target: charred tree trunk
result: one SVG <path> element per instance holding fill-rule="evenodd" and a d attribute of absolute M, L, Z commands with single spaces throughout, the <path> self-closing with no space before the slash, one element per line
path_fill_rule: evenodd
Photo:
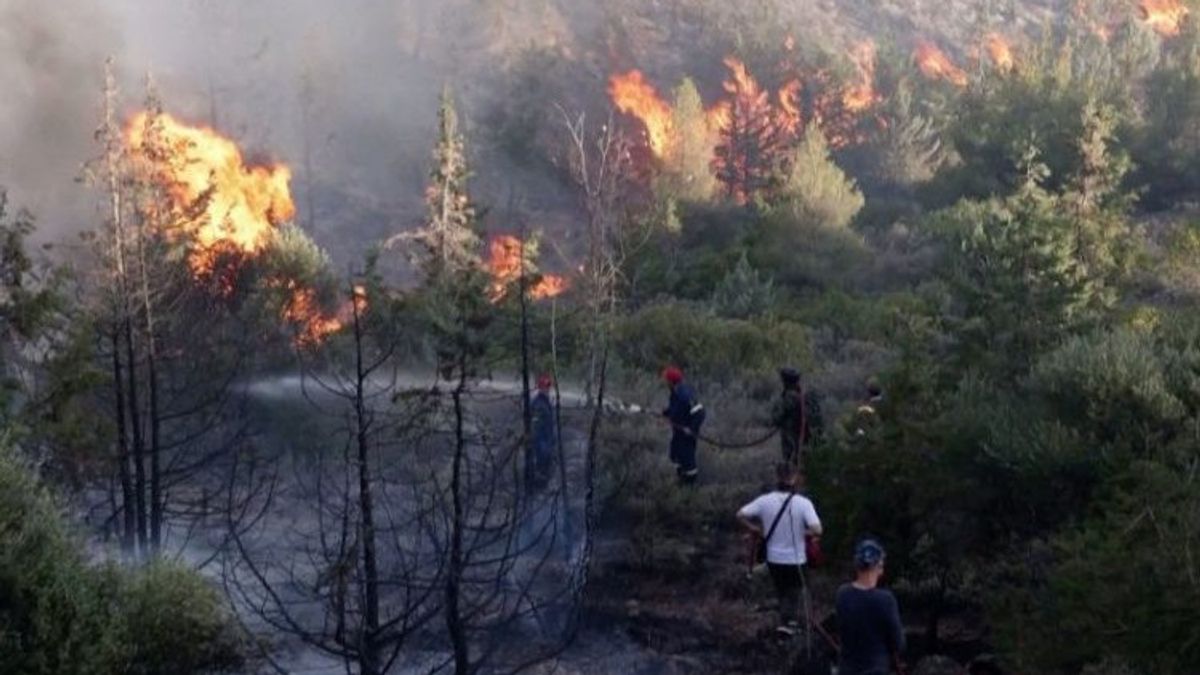
<path fill-rule="evenodd" d="M 122 495 L 121 505 L 123 528 L 121 534 L 121 547 L 127 554 L 132 552 L 136 545 L 136 514 L 133 508 L 134 498 L 134 489 L 130 466 L 129 445 L 127 428 L 120 337 L 120 327 L 115 325 L 111 337 L 113 390 L 115 408 L 114 412 L 117 424 L 117 448 L 116 457 L 118 465 L 118 472 Z"/>
<path fill-rule="evenodd" d="M 527 273 L 525 264 L 526 250 L 526 233 L 523 225 L 520 234 L 520 263 L 518 283 L 519 299 L 520 345 L 522 388 L 522 415 L 524 448 L 525 490 L 527 494 L 532 493 L 537 484 L 534 475 L 537 471 L 532 432 L 532 418 L 530 376 Z"/>
<path fill-rule="evenodd" d="M 148 543 L 148 516 L 146 500 L 147 482 L 145 459 L 145 441 L 140 407 L 141 401 L 139 394 L 135 343 L 132 321 L 127 315 L 123 323 L 123 328 L 128 367 L 126 371 L 131 433 L 133 447 L 132 456 L 134 468 L 136 523 L 138 545 L 144 551 Z"/>
<path fill-rule="evenodd" d="M 461 612 L 461 585 L 464 568 L 464 535 L 465 521 L 463 489 L 463 473 L 466 445 L 462 396 L 466 386 L 466 368 L 465 355 L 459 354 L 459 381 L 452 393 L 455 421 L 455 442 L 450 489 L 452 502 L 452 516 L 446 576 L 445 599 L 446 624 L 452 648 L 456 675 L 467 675 L 470 671 L 470 659 L 466 625 Z"/>
<path fill-rule="evenodd" d="M 381 651 L 377 642 L 380 628 L 379 591 L 379 576 L 376 543 L 369 435 L 371 422 L 365 400 L 365 390 L 368 375 L 366 371 L 363 350 L 363 333 L 356 293 L 352 286 L 351 291 L 355 347 L 355 375 L 354 408 L 359 490 L 358 494 L 362 549 L 364 607 L 363 612 L 362 645 L 360 649 L 361 671 L 363 675 L 379 675 L 382 671 Z"/>
<path fill-rule="evenodd" d="M 159 401 L 159 391 L 155 315 L 151 299 L 151 292 L 147 267 L 146 240 L 144 223 L 139 221 L 137 233 L 137 249 L 144 319 L 147 371 L 148 412 L 150 429 L 149 460 L 150 466 L 149 545 L 152 552 L 157 553 L 162 542 L 163 503 L 161 461 L 161 419 Z"/>

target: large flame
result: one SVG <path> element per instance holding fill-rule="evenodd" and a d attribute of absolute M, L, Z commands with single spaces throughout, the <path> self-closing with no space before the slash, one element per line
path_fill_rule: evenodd
<path fill-rule="evenodd" d="M 354 285 L 352 300 L 345 301 L 335 314 L 331 315 L 326 314 L 321 307 L 314 289 L 300 285 L 294 279 L 270 282 L 288 291 L 288 298 L 281 311 L 281 318 L 296 329 L 295 344 L 299 347 L 309 347 L 321 344 L 328 336 L 338 332 L 351 323 L 356 312 L 360 316 L 367 311 L 367 297 L 365 287 L 358 285 Z"/>
<path fill-rule="evenodd" d="M 512 285 L 519 281 L 524 266 L 525 272 L 529 273 L 528 262 L 525 258 L 521 239 L 511 235 L 497 235 L 490 240 L 488 267 L 492 280 L 489 286 L 489 296 L 493 303 L 503 299 Z M 541 274 L 537 282 L 528 287 L 529 296 L 534 299 L 543 299 L 560 295 L 569 288 L 569 283 L 565 277 L 549 274 Z"/>
<path fill-rule="evenodd" d="M 1010 71 L 1015 67 L 1015 62 L 1010 43 L 1002 36 L 997 33 L 989 33 L 985 38 L 985 47 L 994 66 L 998 69 L 1004 71 Z"/>
<path fill-rule="evenodd" d="M 1143 17 L 1144 22 L 1161 35 L 1168 36 L 1178 35 L 1183 21 L 1188 14 L 1189 10 L 1180 0 L 1140 0 L 1139 4 Z"/>
<path fill-rule="evenodd" d="M 968 82 L 967 74 L 960 68 L 954 64 L 944 52 L 930 41 L 921 41 L 914 52 L 913 58 L 920 71 L 928 78 L 945 80 L 959 87 L 965 87 Z"/>
<path fill-rule="evenodd" d="M 876 56 L 876 47 L 872 41 L 868 40 L 857 44 L 850 52 L 849 56 L 857 71 L 858 79 L 843 92 L 842 103 L 845 109 L 852 112 L 859 112 L 871 107 L 883 99 L 874 88 Z"/>
<path fill-rule="evenodd" d="M 609 92 L 615 107 L 623 113 L 634 116 L 642 122 L 646 130 L 647 141 L 654 154 L 660 158 L 666 155 L 672 136 L 672 107 L 662 99 L 653 85 L 646 81 L 645 76 L 638 70 L 632 70 L 624 74 L 614 75 L 610 78 Z"/>
<path fill-rule="evenodd" d="M 188 265 L 197 281 L 215 280 L 222 293 L 232 294 L 236 270 L 218 269 L 218 259 L 230 253 L 240 253 L 242 260 L 256 257 L 268 247 L 278 226 L 294 217 L 295 207 L 289 191 L 290 171 L 284 164 L 256 165 L 246 163 L 238 144 L 207 127 L 187 125 L 167 113 L 159 113 L 153 118 L 145 110 L 133 116 L 126 127 L 125 139 L 131 155 L 152 165 L 150 178 L 161 186 L 177 211 L 188 212 L 199 203 L 204 210 L 170 223 L 159 223 L 167 237 L 188 247 Z M 293 279 L 271 279 L 267 286 L 286 289 L 288 296 L 281 311 L 283 320 L 297 329 L 297 345 L 314 345 L 342 327 L 349 315 L 347 305 L 332 316 L 325 313 L 318 302 L 316 290 Z M 154 149 L 148 148 L 148 133 L 155 133 Z"/>
<path fill-rule="evenodd" d="M 162 177 L 173 199 L 181 206 L 193 203 L 207 194 L 208 198 L 204 214 L 180 225 L 187 231 L 170 233 L 176 237 L 186 237 L 191 247 L 189 262 L 196 273 L 212 272 L 216 254 L 233 249 L 252 255 L 261 252 L 267 245 L 276 227 L 294 216 L 295 208 L 289 192 L 290 171 L 286 165 L 247 165 L 238 146 L 212 129 L 184 124 L 168 114 L 162 112 L 157 119 L 162 142 L 174 156 L 168 167 L 173 175 Z M 127 127 L 127 143 L 135 153 L 144 148 L 149 114 L 142 111 L 133 117 Z"/>

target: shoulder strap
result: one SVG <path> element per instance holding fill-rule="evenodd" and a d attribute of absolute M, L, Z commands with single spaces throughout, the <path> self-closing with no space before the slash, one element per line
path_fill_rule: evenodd
<path fill-rule="evenodd" d="M 772 523 L 764 538 L 764 542 L 769 542 L 779 523 L 783 515 L 788 509 L 790 502 L 795 495 L 795 493 L 789 493 L 783 504 Z"/>

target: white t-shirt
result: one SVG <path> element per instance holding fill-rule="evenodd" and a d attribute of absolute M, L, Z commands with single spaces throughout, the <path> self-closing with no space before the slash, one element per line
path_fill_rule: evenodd
<path fill-rule="evenodd" d="M 806 564 L 805 536 L 807 529 L 819 527 L 820 521 L 812 501 L 797 493 L 788 504 L 788 511 L 783 514 L 774 532 L 767 543 L 767 562 L 778 564 L 801 565 Z M 787 492 L 775 491 L 760 496 L 740 509 L 738 515 L 744 518 L 758 520 L 762 525 L 764 537 L 789 496 Z"/>

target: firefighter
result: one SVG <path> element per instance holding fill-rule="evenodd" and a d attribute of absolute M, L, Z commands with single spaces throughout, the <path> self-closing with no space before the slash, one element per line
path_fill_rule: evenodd
<path fill-rule="evenodd" d="M 879 407 L 883 401 L 883 392 L 878 382 L 873 379 L 867 382 L 866 397 L 856 409 L 851 420 L 850 428 L 851 436 L 856 439 L 863 439 L 869 436 L 880 424 L 879 415 Z"/>
<path fill-rule="evenodd" d="M 670 391 L 668 405 L 662 414 L 670 423 L 672 427 L 669 455 L 670 459 L 675 466 L 681 483 L 688 484 L 694 483 L 698 475 L 696 456 L 697 444 L 700 429 L 705 419 L 705 411 L 703 405 L 699 403 L 692 388 L 685 382 L 682 371 L 674 366 L 669 366 L 663 372 L 662 376 Z"/>
<path fill-rule="evenodd" d="M 771 421 L 779 431 L 782 457 L 784 461 L 795 466 L 800 466 L 802 462 L 802 452 L 821 431 L 822 423 L 819 402 L 814 392 L 805 392 L 802 386 L 800 373 L 794 368 L 786 367 L 779 370 L 783 389 L 772 410 Z"/>
<path fill-rule="evenodd" d="M 537 390 L 531 402 L 532 422 L 531 438 L 533 461 L 533 484 L 540 489 L 548 483 L 555 458 L 555 452 L 557 448 L 557 438 L 554 407 L 549 395 L 554 381 L 549 374 L 542 374 L 537 379 Z"/>

